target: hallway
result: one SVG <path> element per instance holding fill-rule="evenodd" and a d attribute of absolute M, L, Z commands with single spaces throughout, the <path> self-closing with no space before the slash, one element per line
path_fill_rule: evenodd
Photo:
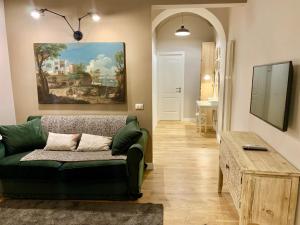
<path fill-rule="evenodd" d="M 164 203 L 164 225 L 238 225 L 238 216 L 230 196 L 227 192 L 219 196 L 217 192 L 218 174 L 218 145 L 214 137 L 202 137 L 196 132 L 196 128 L 194 124 L 190 122 L 181 122 L 163 121 L 158 124 L 154 134 L 154 170 L 146 173 L 142 191 L 144 195 L 138 202 Z"/>

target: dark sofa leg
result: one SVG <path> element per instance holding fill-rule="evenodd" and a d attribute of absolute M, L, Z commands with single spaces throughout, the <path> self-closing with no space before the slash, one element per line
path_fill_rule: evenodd
<path fill-rule="evenodd" d="M 135 194 L 130 194 L 130 199 L 132 200 L 136 200 L 142 197 L 143 195 L 143 193 L 139 193 Z"/>

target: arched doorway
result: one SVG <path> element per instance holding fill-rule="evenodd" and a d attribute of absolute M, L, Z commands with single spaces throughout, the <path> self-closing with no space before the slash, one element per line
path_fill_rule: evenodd
<path fill-rule="evenodd" d="M 217 36 L 217 45 L 221 50 L 220 54 L 221 58 L 220 65 L 220 78 L 219 97 L 218 116 L 218 120 L 217 139 L 220 140 L 220 134 L 223 128 L 224 121 L 224 109 L 225 95 L 224 97 L 225 89 L 225 77 L 226 55 L 226 35 L 223 27 L 221 23 L 217 17 L 212 13 L 208 10 L 204 8 L 176 8 L 172 9 L 167 9 L 158 14 L 152 21 L 152 60 L 152 79 L 153 87 L 152 85 L 153 101 L 153 126 L 155 127 L 157 123 L 157 112 L 156 101 L 157 85 L 155 85 L 157 81 L 157 63 L 155 41 L 155 30 L 159 25 L 163 21 L 172 16 L 181 13 L 192 13 L 198 15 L 203 18 L 210 22 L 213 27 L 215 28 Z"/>

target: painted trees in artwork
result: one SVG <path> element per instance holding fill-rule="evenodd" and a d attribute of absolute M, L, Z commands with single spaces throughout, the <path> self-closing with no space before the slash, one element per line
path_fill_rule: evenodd
<path fill-rule="evenodd" d="M 37 73 L 38 83 L 38 88 L 39 96 L 40 100 L 44 100 L 48 98 L 49 94 L 49 89 L 48 82 L 46 76 L 47 75 L 43 70 L 43 65 L 46 60 L 51 59 L 57 58 L 62 50 L 66 49 L 67 46 L 64 44 L 49 44 L 37 43 L 35 44 L 34 45 L 34 50 L 36 65 L 38 69 Z"/>
<path fill-rule="evenodd" d="M 116 75 L 117 85 L 116 98 L 120 100 L 124 100 L 125 96 L 124 97 L 125 89 L 125 75 L 126 73 L 124 53 L 123 51 L 119 51 L 115 54 L 116 68 Z"/>

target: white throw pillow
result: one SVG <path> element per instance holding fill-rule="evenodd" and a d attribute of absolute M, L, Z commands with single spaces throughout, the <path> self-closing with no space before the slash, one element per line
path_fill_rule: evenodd
<path fill-rule="evenodd" d="M 81 138 L 77 151 L 98 151 L 109 150 L 109 147 L 112 141 L 112 138 L 110 137 L 101 136 L 86 134 L 82 134 Z"/>
<path fill-rule="evenodd" d="M 80 136 L 79 134 L 63 134 L 53 133 L 49 132 L 49 133 L 46 146 L 45 146 L 44 150 L 64 151 L 72 151 L 76 150 L 76 149 Z"/>

